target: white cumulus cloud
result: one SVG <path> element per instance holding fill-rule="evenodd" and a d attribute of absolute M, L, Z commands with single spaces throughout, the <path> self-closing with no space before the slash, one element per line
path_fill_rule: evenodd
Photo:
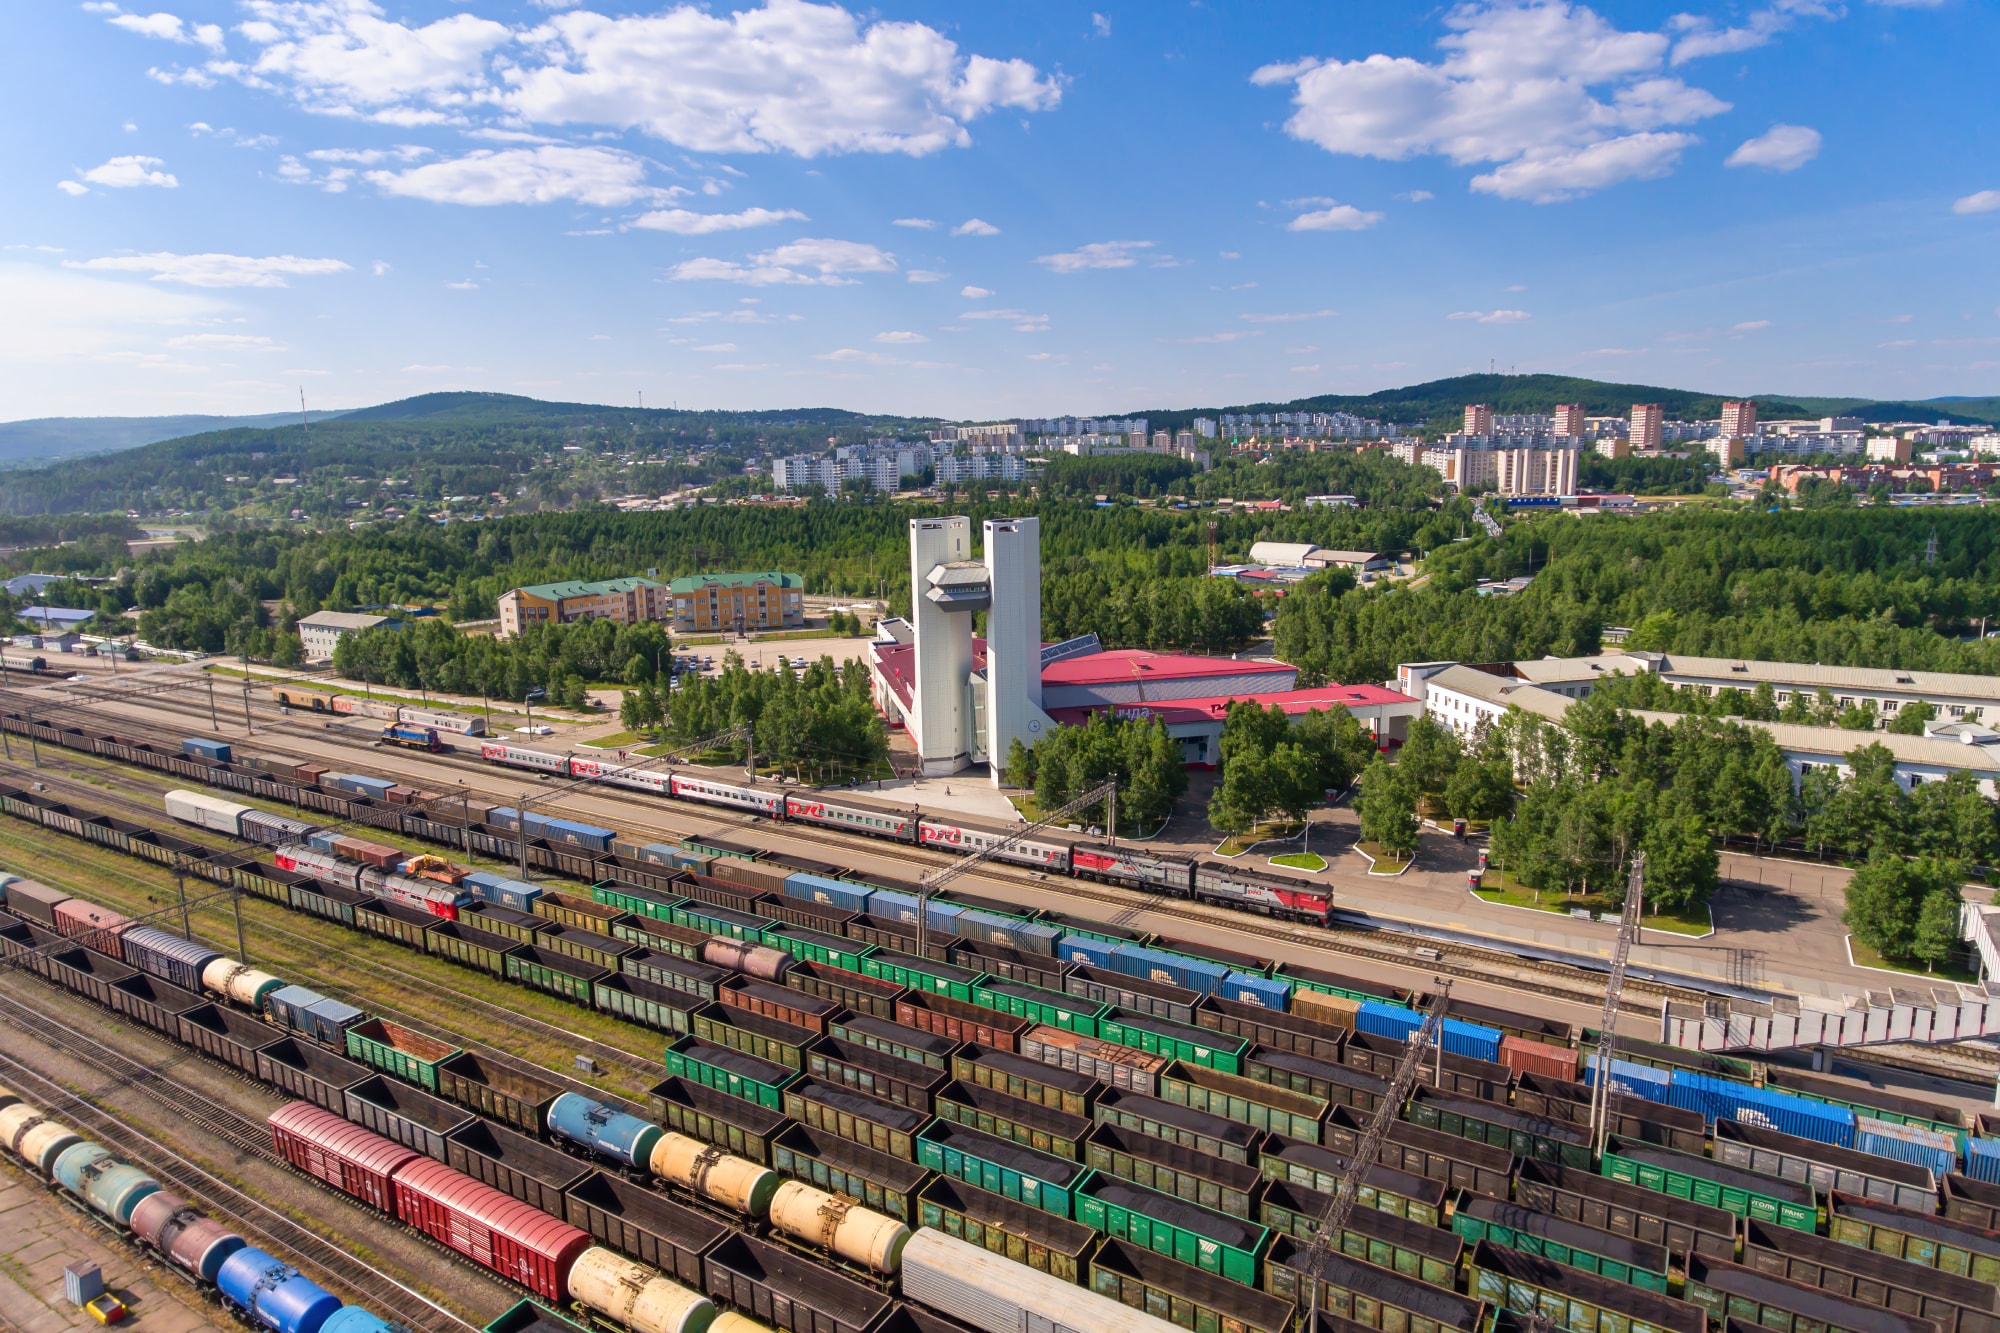
<path fill-rule="evenodd" d="M 898 267 L 892 254 L 865 243 L 823 238 L 803 238 L 739 262 L 710 258 L 688 260 L 676 266 L 669 275 L 676 281 L 717 280 L 757 286 L 798 284 L 836 286 L 854 281 L 845 274 L 892 272 Z"/>
<path fill-rule="evenodd" d="M 81 180 L 58 182 L 58 188 L 74 196 L 88 193 L 86 182 L 108 188 L 133 188 L 144 187 L 177 188 L 179 183 L 176 177 L 161 169 L 164 165 L 162 159 L 146 156 L 128 155 L 109 158 L 104 164 L 77 173 Z"/>
<path fill-rule="evenodd" d="M 1364 211 L 1354 206 L 1329 202 L 1327 206 L 1302 213 L 1292 219 L 1287 225 L 1287 231 L 1356 231 L 1370 229 L 1384 218 L 1383 213 Z"/>
<path fill-rule="evenodd" d="M 906 228 L 924 230 L 932 230 L 938 225 L 933 219 L 917 217 L 896 218 L 891 225 Z"/>
<path fill-rule="evenodd" d="M 1958 198 L 1953 205 L 1953 213 L 1961 215 L 1969 215 L 2000 211 L 2000 190 L 1984 190 Z"/>
<path fill-rule="evenodd" d="M 635 219 L 632 225 L 640 228 L 665 231 L 685 235 L 699 235 L 764 226 L 790 220 L 805 221 L 807 216 L 793 209 L 773 210 L 757 206 L 734 213 L 706 214 L 678 208 L 650 212 Z"/>
<path fill-rule="evenodd" d="M 924 335 L 909 331 L 884 331 L 874 335 L 874 341 L 887 344 L 914 344 L 925 343 L 930 340 Z"/>
<path fill-rule="evenodd" d="M 992 290 L 972 285 L 967 285 L 961 289 L 960 296 L 966 299 L 983 299 L 994 294 Z"/>
<path fill-rule="evenodd" d="M 1779 123 L 1763 134 L 1747 140 L 1731 153 L 1724 165 L 1731 167 L 1758 167 L 1781 172 L 1790 172 L 1804 165 L 1817 156 L 1822 145 L 1822 137 L 1818 131 L 1809 127 Z"/>
<path fill-rule="evenodd" d="M 1774 0 L 1769 5 L 1751 12 L 1740 25 L 1720 27 L 1707 17 L 1688 14 L 1676 15 L 1669 26 L 1679 34 L 1673 45 L 1672 63 L 1677 66 L 1688 60 L 1713 55 L 1730 54 L 1763 46 L 1804 18 L 1830 18 L 1839 16 L 1842 8 L 1831 0 Z"/>
<path fill-rule="evenodd" d="M 632 154 L 609 148 L 560 146 L 495 150 L 475 150 L 463 157 L 425 164 L 399 171 L 383 170 L 368 172 L 368 179 L 386 194 L 471 206 L 544 203 L 569 200 L 600 207 L 614 207 L 657 197 L 657 192 L 645 182 L 647 163 Z"/>
<path fill-rule="evenodd" d="M 1672 41 L 1666 34 L 1622 31 L 1583 5 L 1557 0 L 1494 2 L 1464 4 L 1447 12 L 1438 63 L 1380 53 L 1355 61 L 1309 59 L 1265 66 L 1251 76 L 1258 86 L 1292 85 L 1294 110 L 1286 132 L 1333 153 L 1393 160 L 1438 154 L 1461 166 L 1489 164 L 1494 168 L 1471 181 L 1474 190 L 1546 204 L 1625 181 L 1669 172 L 1696 137 L 1677 128 L 1726 111 L 1729 104 L 1664 72 Z"/>
<path fill-rule="evenodd" d="M 1095 269 L 1112 269 L 1132 267 L 1138 262 L 1137 252 L 1153 247 L 1152 241 L 1111 241 L 1086 244 L 1073 251 L 1040 256 L 1037 261 L 1053 272 L 1065 274 Z"/>
<path fill-rule="evenodd" d="M 124 12 L 119 5 L 112 3 L 94 3 L 83 6 L 87 11 L 104 14 L 110 24 L 140 36 L 182 44 L 200 46 L 219 53 L 225 45 L 223 29 L 218 25 L 190 23 L 171 13 L 159 12 L 144 15 Z"/>
<path fill-rule="evenodd" d="M 1510 324 L 1524 322 L 1532 318 L 1528 312 L 1515 309 L 1498 309 L 1490 311 L 1458 311 L 1447 314 L 1446 319 L 1453 321 L 1472 321 L 1484 324 Z"/>
<path fill-rule="evenodd" d="M 977 217 L 973 217 L 951 229 L 951 236 L 991 236 L 1000 234 L 1000 228 Z"/>
<path fill-rule="evenodd" d="M 77 269 L 151 274 L 153 281 L 208 288 L 243 287 L 285 287 L 289 276 L 323 276 L 348 271 L 349 265 L 336 259 L 312 259 L 289 255 L 253 257 L 216 253 L 182 255 L 167 251 L 147 254 L 115 255 L 80 261 L 65 261 L 65 267 Z"/>

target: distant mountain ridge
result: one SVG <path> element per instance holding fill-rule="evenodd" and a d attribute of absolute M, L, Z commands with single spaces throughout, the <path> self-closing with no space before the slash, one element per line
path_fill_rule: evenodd
<path fill-rule="evenodd" d="M 0 466 L 12 466 L 128 449 L 175 438 L 225 429 L 271 427 L 299 421 L 298 412 L 240 416 L 193 414 L 140 417 L 56 417 L 0 422 Z M 313 413 L 314 420 L 336 418 L 340 412 Z"/>

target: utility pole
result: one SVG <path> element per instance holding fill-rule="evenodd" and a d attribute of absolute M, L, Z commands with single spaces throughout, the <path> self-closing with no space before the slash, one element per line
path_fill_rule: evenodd
<path fill-rule="evenodd" d="M 176 885 L 183 928 L 183 939 L 191 941 L 191 929 L 185 887 L 183 867 L 180 858 L 176 856 L 173 872 Z"/>
<path fill-rule="evenodd" d="M 219 721 L 217 716 L 214 692 L 214 682 L 212 674 L 204 673 L 210 711 L 212 730 L 219 733 Z"/>
<path fill-rule="evenodd" d="M 246 734 L 254 735 L 254 726 L 251 713 L 251 687 L 247 651 L 243 656 L 243 704 L 246 730 Z"/>
<path fill-rule="evenodd" d="M 234 910 L 236 932 L 238 943 L 238 960 L 248 966 L 248 958 L 242 914 L 242 891 L 239 887 L 232 895 Z"/>
<path fill-rule="evenodd" d="M 524 791 L 518 799 L 517 815 L 518 874 L 525 883 L 528 877 L 525 852 L 528 793 Z"/>
<path fill-rule="evenodd" d="M 27 734 L 30 741 L 33 763 L 36 768 L 40 767 L 38 740 L 35 733 L 35 721 L 32 713 L 26 713 L 25 717 Z"/>
<path fill-rule="evenodd" d="M 1615 1049 L 1615 1028 L 1630 951 L 1640 931 L 1645 855 L 1642 850 L 1633 854 L 1625 899 L 1601 1016 L 1592 1102 L 1591 1139 L 1593 1155 L 1601 1158 L 1608 1135 L 1610 1083 L 1610 1065 Z"/>

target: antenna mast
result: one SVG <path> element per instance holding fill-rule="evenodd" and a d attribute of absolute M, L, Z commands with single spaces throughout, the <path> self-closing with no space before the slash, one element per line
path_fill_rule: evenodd
<path fill-rule="evenodd" d="M 309 444 L 310 430 L 305 397 L 302 384 L 298 389 L 301 403 L 302 427 L 305 438 L 305 442 Z"/>

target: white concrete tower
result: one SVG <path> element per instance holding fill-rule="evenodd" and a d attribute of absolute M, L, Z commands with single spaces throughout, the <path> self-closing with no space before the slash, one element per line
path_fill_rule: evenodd
<path fill-rule="evenodd" d="M 987 619 L 983 747 L 995 785 L 1000 785 L 1013 739 L 1031 746 L 1055 727 L 1042 707 L 1042 643 L 1040 609 L 1039 521 L 1035 518 L 987 520 L 983 526 L 984 558 L 989 572 L 991 604 Z"/>
<path fill-rule="evenodd" d="M 969 559 L 970 521 L 966 516 L 913 520 L 910 525 L 911 575 L 911 618 L 914 625 L 916 667 L 911 716 L 922 773 L 927 776 L 952 774 L 970 765 L 972 744 L 966 701 L 973 660 L 970 610 L 984 607 L 951 607 L 948 597 L 939 597 L 936 578 Z"/>

